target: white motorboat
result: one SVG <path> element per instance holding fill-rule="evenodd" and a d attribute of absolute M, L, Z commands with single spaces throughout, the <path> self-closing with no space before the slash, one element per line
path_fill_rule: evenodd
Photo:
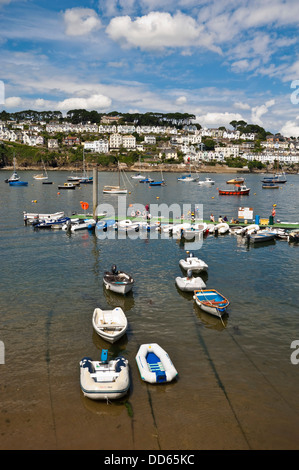
<path fill-rule="evenodd" d="M 125 219 L 118 222 L 116 226 L 117 230 L 124 231 L 138 231 L 139 229 L 139 223 L 135 223 L 133 222 L 129 219 Z"/>
<path fill-rule="evenodd" d="M 195 273 L 196 273 L 209 270 L 208 269 L 208 265 L 202 260 L 197 257 L 194 257 L 192 253 L 189 253 L 185 259 L 181 259 L 179 262 L 180 267 L 186 271 L 190 270 Z"/>
<path fill-rule="evenodd" d="M 199 182 L 196 184 L 201 185 L 214 185 L 215 183 L 215 181 L 208 177 L 206 177 L 205 180 L 201 181 L 197 181 Z"/>
<path fill-rule="evenodd" d="M 182 233 L 184 237 L 184 238 L 189 239 L 194 237 L 197 235 L 202 235 L 208 232 L 208 226 L 207 224 L 203 222 L 204 223 L 196 223 L 191 225 L 190 228 L 184 228 Z"/>
<path fill-rule="evenodd" d="M 92 322 L 93 327 L 97 334 L 108 342 L 113 343 L 120 339 L 126 332 L 128 326 L 128 322 L 126 317 L 123 311 L 120 307 L 117 307 L 112 310 L 104 310 L 97 308 L 93 311 Z"/>
<path fill-rule="evenodd" d="M 103 282 L 107 290 L 110 290 L 116 293 L 122 294 L 126 294 L 131 291 L 133 287 L 134 281 L 133 277 L 128 274 L 124 272 L 118 271 L 116 265 L 112 265 L 111 272 L 105 272 L 103 279 Z"/>
<path fill-rule="evenodd" d="M 147 177 L 139 173 L 136 175 L 132 175 L 131 178 L 134 179 L 138 179 L 143 180 Z"/>
<path fill-rule="evenodd" d="M 73 232 L 77 232 L 76 231 L 89 229 L 90 230 L 94 229 L 96 225 L 96 220 L 89 218 L 85 219 L 77 218 L 75 219 L 71 219 L 66 222 L 62 227 L 62 230 Z"/>
<path fill-rule="evenodd" d="M 80 386 L 82 391 L 85 396 L 93 400 L 108 400 L 120 398 L 127 394 L 130 386 L 129 369 L 128 360 L 121 356 L 111 360 L 108 360 L 108 350 L 102 350 L 101 361 L 94 361 L 88 357 L 84 357 L 80 362 Z"/>
<path fill-rule="evenodd" d="M 223 222 L 224 223 L 220 223 L 216 225 L 215 225 L 214 229 L 214 233 L 223 234 L 224 234 L 230 231 L 229 226 L 227 223 Z"/>
<path fill-rule="evenodd" d="M 23 212 L 24 222 L 27 224 L 31 224 L 35 222 L 47 220 L 55 220 L 60 219 L 64 217 L 64 212 L 48 213 L 31 213 L 24 211 Z"/>
<path fill-rule="evenodd" d="M 66 182 L 62 185 L 58 185 L 58 189 L 69 190 L 73 190 L 75 189 L 77 185 L 73 184 L 75 183 L 70 182 Z"/>
<path fill-rule="evenodd" d="M 162 231 L 171 235 L 173 234 L 177 234 L 177 235 L 182 233 L 182 231 L 186 230 L 191 229 L 191 223 L 183 223 L 181 224 L 169 224 L 162 226 Z"/>
<path fill-rule="evenodd" d="M 201 277 L 194 277 L 191 270 L 188 270 L 187 275 L 188 276 L 182 277 L 176 277 L 175 282 L 178 288 L 183 291 L 188 292 L 193 292 L 196 290 L 201 289 L 206 287 L 205 283 Z"/>
<path fill-rule="evenodd" d="M 136 358 L 136 362 L 140 373 L 141 379 L 147 382 L 152 383 L 161 383 L 170 382 L 177 377 L 178 373 L 171 360 L 167 352 L 156 343 L 152 343 L 150 344 L 145 344 L 141 345 L 137 353 Z"/>

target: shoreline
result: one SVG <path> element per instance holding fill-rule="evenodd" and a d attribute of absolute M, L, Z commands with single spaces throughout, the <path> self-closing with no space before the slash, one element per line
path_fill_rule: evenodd
<path fill-rule="evenodd" d="M 176 165 L 174 164 L 147 164 L 145 163 L 139 166 L 133 165 L 129 167 L 125 164 L 120 164 L 120 169 L 125 172 L 147 172 L 145 173 L 154 172 L 183 173 L 190 173 L 190 169 L 189 165 L 183 164 Z M 248 169 L 231 167 L 220 165 L 207 166 L 201 165 L 202 166 L 193 166 L 191 172 L 196 173 L 240 173 L 244 174 L 253 173 L 262 173 L 266 171 L 258 170 L 249 171 Z M 54 167 L 47 167 L 47 171 L 60 171 L 79 172 L 84 170 L 82 169 L 71 165 L 69 166 L 65 166 L 53 168 Z M 118 172 L 118 166 L 100 166 L 90 165 L 90 168 L 86 171 L 91 171 L 96 167 L 99 172 Z M 23 167 L 17 167 L 16 171 L 36 171 L 43 172 L 42 166 L 34 165 Z M 6 166 L 0 169 L 0 171 L 12 171 L 14 170 L 13 166 Z"/>

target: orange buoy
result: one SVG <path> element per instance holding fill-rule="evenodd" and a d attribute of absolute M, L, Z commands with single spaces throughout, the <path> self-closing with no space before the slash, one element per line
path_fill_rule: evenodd
<path fill-rule="evenodd" d="M 83 210 L 87 210 L 89 208 L 89 204 L 86 202 L 81 201 L 81 206 Z"/>

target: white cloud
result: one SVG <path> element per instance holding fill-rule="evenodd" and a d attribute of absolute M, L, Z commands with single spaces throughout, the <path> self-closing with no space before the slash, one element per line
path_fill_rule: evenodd
<path fill-rule="evenodd" d="M 182 105 L 186 104 L 187 100 L 188 99 L 184 96 L 181 96 L 177 98 L 175 102 L 176 102 L 177 105 Z"/>
<path fill-rule="evenodd" d="M 296 121 L 287 121 L 283 126 L 280 131 L 280 132 L 283 136 L 290 137 L 295 137 L 299 138 L 299 116 L 297 116 Z"/>
<path fill-rule="evenodd" d="M 67 111 L 71 109 L 88 109 L 86 110 L 108 109 L 111 104 L 111 99 L 108 97 L 100 94 L 96 94 L 91 96 L 87 98 L 81 98 L 75 97 L 66 99 L 57 103 L 57 108 L 62 111 Z"/>
<path fill-rule="evenodd" d="M 93 9 L 85 8 L 73 8 L 65 11 L 64 15 L 64 19 L 66 30 L 66 34 L 70 36 L 82 36 L 90 33 L 99 29 L 102 25 L 100 20 L 97 14 Z"/>
<path fill-rule="evenodd" d="M 263 121 L 261 120 L 261 116 L 262 116 L 268 112 L 269 108 L 273 106 L 275 104 L 275 100 L 273 98 L 272 100 L 268 100 L 265 104 L 258 106 L 252 108 L 252 112 L 251 116 L 252 120 L 252 123 L 255 124 L 262 126 L 263 126 Z"/>
<path fill-rule="evenodd" d="M 18 97 L 8 97 L 10 98 L 6 98 L 5 102 L 5 106 L 8 108 L 12 108 L 19 107 L 23 105 L 23 102 L 22 98 Z"/>
<path fill-rule="evenodd" d="M 240 102 L 235 102 L 234 105 L 234 107 L 244 110 L 248 110 L 250 109 L 250 105 L 246 103 Z"/>
<path fill-rule="evenodd" d="M 150 12 L 149 14 L 132 20 L 129 16 L 116 17 L 111 20 L 106 30 L 110 38 L 128 47 L 138 47 L 145 50 L 162 50 L 167 47 L 172 48 L 182 48 L 194 46 L 201 46 L 216 52 L 221 53 L 221 49 L 213 44 L 212 36 L 206 33 L 203 26 L 199 25 L 192 17 L 179 12 L 172 16 L 168 13 L 160 12 Z"/>
<path fill-rule="evenodd" d="M 221 113 L 213 112 L 209 112 L 203 115 L 197 116 L 196 117 L 196 121 L 200 124 L 205 127 L 213 127 L 215 128 L 221 126 L 228 126 L 231 121 L 236 120 L 242 120 L 243 118 L 241 114 L 237 113 L 231 113 L 227 112 Z"/>

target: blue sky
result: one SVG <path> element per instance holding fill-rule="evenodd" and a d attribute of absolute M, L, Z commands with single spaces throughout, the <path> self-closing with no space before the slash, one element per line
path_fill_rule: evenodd
<path fill-rule="evenodd" d="M 272 132 L 280 132 L 287 136 L 299 136 L 299 101 L 296 91 L 299 87 L 299 45 L 298 40 L 299 0 L 209 0 L 73 0 L 49 1 L 25 0 L 0 0 L 0 78 L 5 86 L 5 101 L 0 108 L 12 112 L 26 109 L 43 110 L 60 110 L 64 113 L 71 109 L 82 108 L 105 113 L 116 110 L 120 112 L 178 112 L 194 114 L 203 127 L 229 126 L 229 121 L 242 119 L 249 123 L 257 124 Z"/>

